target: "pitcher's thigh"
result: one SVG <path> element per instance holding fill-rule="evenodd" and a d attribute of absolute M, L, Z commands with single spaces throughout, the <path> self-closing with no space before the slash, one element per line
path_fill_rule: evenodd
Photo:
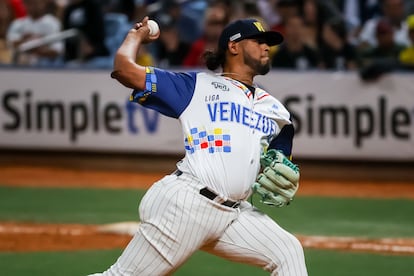
<path fill-rule="evenodd" d="M 229 260 L 259 266 L 273 275 L 284 276 L 290 275 L 295 276 L 300 276 L 307 275 L 304 256 L 303 249 L 298 239 L 279 226 L 278 224 L 265 214 L 254 208 L 248 208 L 242 210 L 237 220 L 233 222 L 218 241 L 203 248 L 206 251 Z"/>
<path fill-rule="evenodd" d="M 168 275 L 176 268 L 166 260 L 147 240 L 142 234 L 138 231 L 115 263 L 106 271 L 101 274 L 97 274 L 95 275 L 110 276 L 131 276 Z"/>

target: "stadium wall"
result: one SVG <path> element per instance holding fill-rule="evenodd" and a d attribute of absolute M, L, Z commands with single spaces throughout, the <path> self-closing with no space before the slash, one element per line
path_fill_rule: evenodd
<path fill-rule="evenodd" d="M 135 104 L 129 102 L 130 91 L 111 79 L 108 71 L 95 71 L 0 68 L 0 149 L 24 149 L 54 151 L 61 151 L 175 154 L 183 154 L 181 131 L 178 121 L 164 116 Z M 414 161 L 414 88 L 411 74 L 396 73 L 387 75 L 375 82 L 363 82 L 356 73 L 334 72 L 308 72 L 272 71 L 267 75 L 256 78 L 257 83 L 279 99 L 291 112 L 293 122 L 296 128 L 294 155 L 299 158 L 322 159 Z"/>

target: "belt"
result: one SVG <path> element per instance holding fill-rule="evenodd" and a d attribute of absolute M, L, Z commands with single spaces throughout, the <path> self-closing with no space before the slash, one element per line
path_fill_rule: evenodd
<path fill-rule="evenodd" d="M 215 200 L 218 196 L 217 194 L 206 187 L 203 188 L 198 192 L 205 197 L 211 200 Z M 220 204 L 231 208 L 238 208 L 240 204 L 240 202 L 228 200 L 225 201 Z M 183 174 L 183 172 L 179 170 L 177 170 L 173 173 L 178 176 L 179 176 Z"/>
<path fill-rule="evenodd" d="M 218 195 L 212 191 L 210 190 L 206 187 L 200 189 L 200 194 L 206 197 L 211 200 L 215 200 L 214 199 L 219 196 Z M 221 203 L 221 205 L 222 205 L 233 208 L 238 208 L 240 204 L 240 202 L 230 201 L 232 200 L 228 200 Z"/>

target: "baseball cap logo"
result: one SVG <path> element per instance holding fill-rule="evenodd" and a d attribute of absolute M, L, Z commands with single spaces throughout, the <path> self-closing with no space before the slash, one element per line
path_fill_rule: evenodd
<path fill-rule="evenodd" d="M 253 22 L 253 23 L 257 29 L 261 32 L 265 32 L 265 30 L 261 23 L 257 21 L 255 22 Z"/>

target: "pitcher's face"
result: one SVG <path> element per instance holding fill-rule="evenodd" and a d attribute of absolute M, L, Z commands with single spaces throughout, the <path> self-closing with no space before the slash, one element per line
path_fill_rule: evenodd
<path fill-rule="evenodd" d="M 264 75 L 268 73 L 270 69 L 269 47 L 265 40 L 259 36 L 255 38 L 251 38 L 241 41 L 243 44 L 243 53 L 244 63 L 250 67 L 255 74 L 259 75 Z"/>

